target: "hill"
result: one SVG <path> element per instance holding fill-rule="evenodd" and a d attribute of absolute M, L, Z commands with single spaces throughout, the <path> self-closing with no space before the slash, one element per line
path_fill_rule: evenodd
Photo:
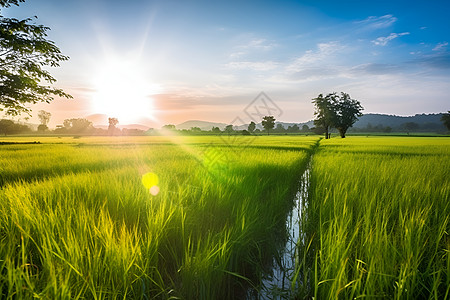
<path fill-rule="evenodd" d="M 368 128 L 375 131 L 379 129 L 389 127 L 394 131 L 405 131 L 405 123 L 415 123 L 418 127 L 412 131 L 419 131 L 442 132 L 447 131 L 445 127 L 440 120 L 443 114 L 442 113 L 434 114 L 417 114 L 413 116 L 401 116 L 381 114 L 370 113 L 362 116 L 359 119 L 354 125 L 352 129 L 354 131 L 363 130 Z M 176 126 L 177 129 L 190 129 L 193 127 L 198 127 L 204 130 L 211 130 L 212 127 L 218 127 L 222 130 L 229 124 L 195 120 L 190 120 L 177 125 Z M 314 127 L 313 119 L 309 121 L 296 123 L 276 121 L 275 127 L 280 123 L 285 129 L 296 124 L 301 129 L 303 125 L 307 125 L 310 128 Z M 243 130 L 248 128 L 248 124 L 233 127 L 236 130 Z M 261 130 L 263 129 L 261 123 L 257 123 L 255 127 Z"/>
<path fill-rule="evenodd" d="M 146 131 L 151 128 L 149 127 L 144 125 L 138 124 L 130 124 L 120 125 L 120 124 L 116 126 L 117 128 L 122 129 L 126 128 L 127 129 L 136 129 Z M 108 125 L 94 125 L 95 128 L 99 128 L 107 130 L 108 129 Z"/>
<path fill-rule="evenodd" d="M 205 121 L 195 120 L 190 120 L 184 122 L 177 125 L 176 124 L 176 129 L 180 130 L 185 129 L 190 129 L 193 127 L 198 127 L 202 130 L 208 131 L 212 129 L 212 127 L 218 127 L 222 130 L 224 129 L 227 124 L 223 123 L 218 123 Z"/>
<path fill-rule="evenodd" d="M 356 129 L 370 128 L 375 127 L 391 127 L 395 131 L 401 131 L 405 130 L 405 124 L 410 123 L 415 123 L 417 128 L 410 131 L 446 131 L 445 127 L 441 121 L 442 113 L 437 114 L 417 114 L 413 116 L 402 116 L 379 114 L 366 114 L 359 118 L 359 120 L 352 126 Z"/>
<path fill-rule="evenodd" d="M 393 127 L 398 127 L 408 122 L 412 122 L 416 123 L 420 125 L 424 125 L 428 123 L 443 124 L 440 120 L 443 114 L 417 114 L 413 116 L 402 116 L 379 114 L 364 114 L 354 125 L 354 127 L 367 127 L 368 124 L 375 125 L 381 124 L 381 125 Z"/>

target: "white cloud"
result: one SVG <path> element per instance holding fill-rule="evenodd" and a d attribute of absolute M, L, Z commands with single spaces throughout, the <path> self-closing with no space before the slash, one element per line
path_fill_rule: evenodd
<path fill-rule="evenodd" d="M 278 46 L 276 43 L 268 41 L 267 39 L 261 38 L 254 38 L 244 44 L 239 45 L 235 47 L 236 50 L 240 52 L 261 51 L 268 51 L 273 49 Z"/>
<path fill-rule="evenodd" d="M 277 46 L 275 43 L 272 43 L 268 41 L 265 39 L 254 39 L 247 43 L 249 44 L 243 47 L 253 49 L 267 50 L 271 50 Z"/>
<path fill-rule="evenodd" d="M 447 45 L 448 47 L 448 42 L 441 42 L 443 43 L 439 43 L 431 50 L 440 52 L 442 51 L 446 51 Z"/>
<path fill-rule="evenodd" d="M 232 53 L 228 56 L 232 60 L 238 60 L 244 57 L 252 55 L 261 55 L 261 53 L 266 54 L 279 45 L 266 39 L 262 38 L 254 38 L 244 44 L 239 45 L 234 47 Z"/>
<path fill-rule="evenodd" d="M 398 73 L 401 71 L 401 67 L 398 65 L 387 64 L 377 63 L 364 63 L 366 64 L 362 64 L 351 67 L 348 71 L 349 74 L 358 76 L 365 75 L 371 76 L 374 75 L 385 75 L 389 74 Z"/>
<path fill-rule="evenodd" d="M 248 69 L 246 70 L 261 71 L 267 71 L 272 70 L 278 67 L 278 63 L 271 61 L 260 62 L 244 61 L 239 61 L 235 62 L 231 62 L 226 65 L 227 67 L 232 69 L 243 70 Z"/>
<path fill-rule="evenodd" d="M 389 27 L 397 21 L 397 18 L 390 14 L 378 17 L 376 16 L 371 16 L 365 19 L 365 20 L 354 22 L 357 24 L 365 26 L 371 29 L 376 29 L 385 28 Z"/>
<path fill-rule="evenodd" d="M 310 66 L 318 62 L 322 62 L 337 52 L 344 48 L 344 47 L 337 42 L 333 41 L 326 43 L 318 43 L 316 51 L 310 50 L 306 51 L 303 55 L 297 58 L 286 68 L 288 71 L 295 72 L 303 71 L 305 67 Z"/>
<path fill-rule="evenodd" d="M 411 34 L 408 32 L 405 32 L 401 33 L 391 33 L 389 36 L 385 37 L 379 37 L 371 42 L 375 44 L 375 45 L 384 46 L 386 46 L 390 41 L 395 39 L 401 36 L 407 35 Z"/>
<path fill-rule="evenodd" d="M 230 59 L 238 59 L 246 54 L 246 52 L 240 51 L 236 52 L 234 52 L 230 54 Z"/>
<path fill-rule="evenodd" d="M 316 81 L 338 77 L 341 75 L 342 66 L 336 65 L 336 61 L 340 61 L 336 57 L 342 49 L 347 48 L 334 40 L 330 42 L 317 44 L 316 49 L 307 51 L 303 54 L 285 65 L 283 76 L 286 80 L 298 82 Z"/>
<path fill-rule="evenodd" d="M 370 77 L 358 77 L 351 81 L 347 81 L 340 85 L 336 85 L 335 90 L 339 91 L 342 90 L 347 92 L 360 101 L 365 108 L 365 112 L 372 112 L 393 114 L 406 115 L 413 115 L 419 113 L 427 113 L 443 111 L 445 106 L 443 101 L 450 92 L 450 85 L 448 85 L 446 78 L 430 78 L 424 77 L 419 74 L 416 75 L 396 73 L 398 74 L 389 74 L 382 76 L 378 76 L 376 80 Z M 428 99 L 424 103 L 423 99 Z"/>

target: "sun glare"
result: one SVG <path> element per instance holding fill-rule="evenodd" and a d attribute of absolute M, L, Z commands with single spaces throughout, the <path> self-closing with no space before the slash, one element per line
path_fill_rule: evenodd
<path fill-rule="evenodd" d="M 92 100 L 93 112 L 107 115 L 109 117 L 116 117 L 121 124 L 133 123 L 142 118 L 153 118 L 153 106 L 152 99 L 150 95 L 155 93 L 155 85 L 147 81 L 141 68 L 137 63 L 114 61 L 104 64 L 94 78 L 94 83 L 96 91 Z"/>

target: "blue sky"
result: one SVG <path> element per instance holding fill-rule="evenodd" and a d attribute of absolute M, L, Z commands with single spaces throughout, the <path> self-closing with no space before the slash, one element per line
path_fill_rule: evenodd
<path fill-rule="evenodd" d="M 74 100 L 57 100 L 50 104 L 39 104 L 34 110 L 44 109 L 53 113 L 52 124 L 62 123 L 65 118 L 82 117 L 94 114 L 117 116 L 122 124 L 138 122 L 154 126 L 194 119 L 229 123 L 238 116 L 244 118 L 243 110 L 263 90 L 281 109 L 283 114 L 277 119 L 290 122 L 303 122 L 313 118 L 311 99 L 321 93 L 344 92 L 361 101 L 366 113 L 380 113 L 408 115 L 446 111 L 450 109 L 450 40 L 449 1 L 178 1 L 169 0 L 161 1 L 61 0 L 29 1 L 19 6 L 2 10 L 4 16 L 21 18 L 38 15 L 37 22 L 50 27 L 49 37 L 72 59 L 51 71 L 58 80 L 56 84 L 75 96 Z"/>

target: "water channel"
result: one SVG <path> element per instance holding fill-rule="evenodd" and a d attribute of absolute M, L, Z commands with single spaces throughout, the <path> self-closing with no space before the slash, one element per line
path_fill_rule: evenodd
<path fill-rule="evenodd" d="M 297 249 L 298 242 L 304 239 L 302 232 L 300 232 L 300 226 L 301 218 L 307 206 L 308 196 L 310 184 L 311 168 L 311 159 L 310 159 L 304 172 L 299 180 L 298 189 L 295 195 L 293 208 L 287 216 L 286 223 L 287 239 L 284 245 L 280 250 L 278 255 L 273 258 L 271 273 L 265 275 L 258 291 L 252 290 L 247 293 L 247 299 L 290 299 L 295 298 L 293 294 L 296 289 L 296 281 L 292 287 L 292 282 L 295 275 L 296 260 L 298 256 Z"/>

